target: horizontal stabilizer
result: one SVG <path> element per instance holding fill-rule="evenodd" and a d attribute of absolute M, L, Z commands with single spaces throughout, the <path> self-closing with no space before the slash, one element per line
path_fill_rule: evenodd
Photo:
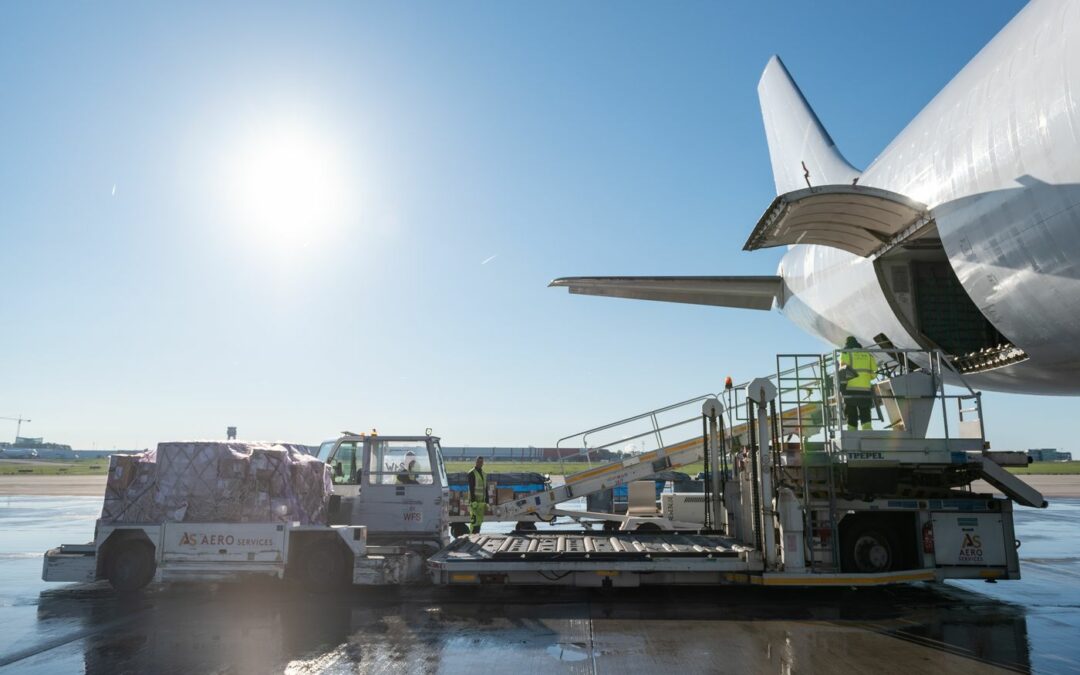
<path fill-rule="evenodd" d="M 779 57 L 773 56 L 769 61 L 759 81 L 758 92 L 774 176 L 776 194 L 780 195 L 806 187 L 830 184 L 850 184 L 861 174 L 842 155 L 799 89 Z"/>
<path fill-rule="evenodd" d="M 748 276 L 710 277 L 670 276 L 666 277 L 570 277 L 557 279 L 551 282 L 550 287 L 567 287 L 570 293 L 622 298 L 764 310 L 771 309 L 775 300 L 779 303 L 782 292 L 782 279 L 776 276 Z"/>

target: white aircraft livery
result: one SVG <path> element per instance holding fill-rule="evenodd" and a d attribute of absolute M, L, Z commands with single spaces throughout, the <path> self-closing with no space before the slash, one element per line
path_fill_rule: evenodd
<path fill-rule="evenodd" d="M 1006 25 L 864 170 L 846 162 L 778 57 L 769 60 L 758 87 L 777 195 L 749 236 L 743 250 L 789 246 L 774 277 L 571 277 L 551 282 L 573 293 L 766 310 L 774 307 L 806 331 L 838 346 L 851 334 L 864 345 L 891 345 L 901 349 L 941 349 L 972 385 L 993 390 L 1041 394 L 1080 394 L 1080 1 L 1034 0 Z"/>

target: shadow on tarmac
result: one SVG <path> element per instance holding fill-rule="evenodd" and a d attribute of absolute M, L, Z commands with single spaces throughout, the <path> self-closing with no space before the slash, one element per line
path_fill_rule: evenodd
<path fill-rule="evenodd" d="M 5 662 L 30 671 L 59 672 L 84 666 L 87 673 L 153 672 L 327 672 L 490 669 L 514 664 L 516 673 L 558 668 L 590 672 L 661 665 L 687 672 L 746 667 L 750 673 L 799 665 L 801 670 L 859 671 L 888 661 L 899 667 L 908 658 L 917 670 L 941 661 L 941 673 L 990 666 L 1022 673 L 1031 670 L 1026 616 L 1022 607 L 946 585 L 922 585 L 876 589 L 811 589 L 711 588 L 585 590 L 540 588 L 367 588 L 319 597 L 276 584 L 157 585 L 138 595 L 121 597 L 102 584 L 66 587 L 41 593 L 38 606 L 39 642 L 6 657 Z"/>

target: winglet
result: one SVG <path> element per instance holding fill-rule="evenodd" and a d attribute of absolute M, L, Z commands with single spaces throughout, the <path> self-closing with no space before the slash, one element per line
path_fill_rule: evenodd
<path fill-rule="evenodd" d="M 767 64 L 758 85 L 758 92 L 774 176 L 776 192 L 780 195 L 810 186 L 830 184 L 851 184 L 861 173 L 844 158 L 797 86 L 779 57 L 774 55 Z"/>

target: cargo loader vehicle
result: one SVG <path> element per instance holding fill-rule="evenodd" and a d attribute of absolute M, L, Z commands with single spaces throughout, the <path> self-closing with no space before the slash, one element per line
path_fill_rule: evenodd
<path fill-rule="evenodd" d="M 803 586 L 860 586 L 965 578 L 1020 579 L 1012 506 L 1046 507 L 1043 496 L 1000 466 L 1018 458 L 990 452 L 983 429 L 981 398 L 939 352 L 870 350 L 878 365 L 873 392 L 879 419 L 874 430 L 848 430 L 844 421 L 844 390 L 838 377 L 842 353 L 778 356 L 776 374 L 693 401 L 698 411 L 677 424 L 650 423 L 656 447 L 566 476 L 563 484 L 491 507 L 499 520 L 574 518 L 575 530 L 541 526 L 536 532 L 481 533 L 453 538 L 449 534 L 448 485 L 437 437 L 346 434 L 319 449 L 334 480 L 323 523 L 98 523 L 93 545 L 52 549 L 45 555 L 45 580 L 84 581 L 107 578 L 121 590 L 178 578 L 211 580 L 253 574 L 296 579 L 314 588 L 377 584 L 629 586 L 727 584 Z M 646 504 L 635 503 L 633 485 L 626 515 L 566 510 L 566 502 L 703 461 L 705 491 L 692 495 L 662 495 L 665 508 L 657 509 L 651 480 Z M 1006 496 L 973 492 L 972 482 L 982 478 Z M 406 454 L 413 463 L 408 482 L 402 482 L 400 467 Z M 607 442 L 608 447 L 625 447 L 626 436 Z M 138 547 L 115 545 L 135 539 Z M 618 430 L 618 423 L 597 429 Z"/>

